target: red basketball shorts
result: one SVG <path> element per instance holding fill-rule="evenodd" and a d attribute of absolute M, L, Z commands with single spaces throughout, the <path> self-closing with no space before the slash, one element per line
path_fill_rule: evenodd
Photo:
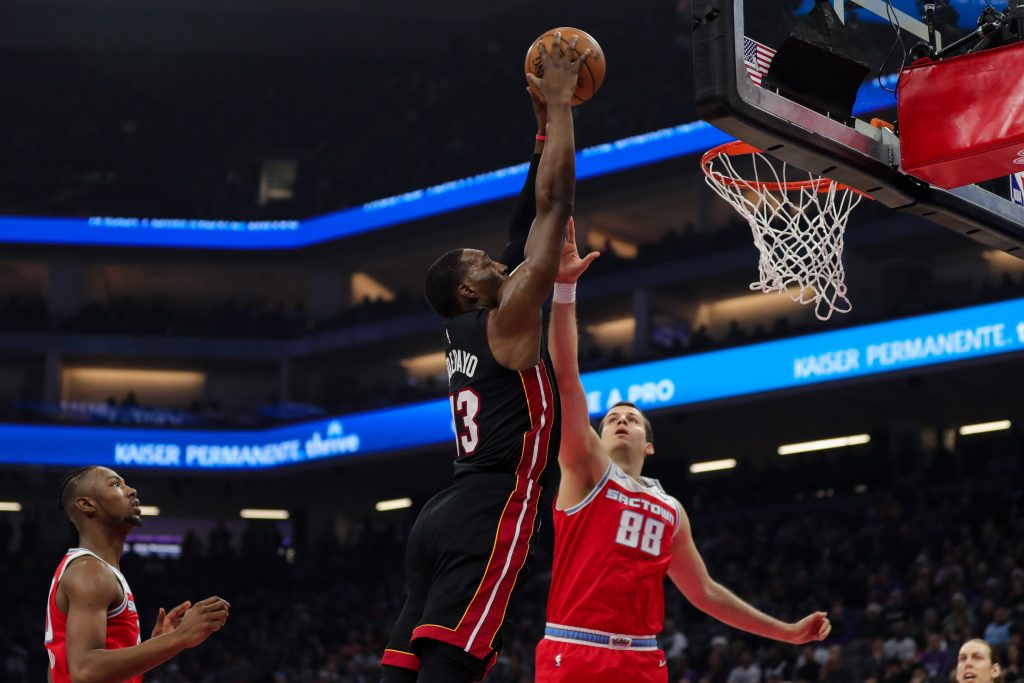
<path fill-rule="evenodd" d="M 555 641 L 546 638 L 540 641 L 536 650 L 535 682 L 541 683 L 668 683 L 668 671 L 664 653 L 660 650 L 633 651 L 626 649 L 612 649 L 585 644 Z"/>

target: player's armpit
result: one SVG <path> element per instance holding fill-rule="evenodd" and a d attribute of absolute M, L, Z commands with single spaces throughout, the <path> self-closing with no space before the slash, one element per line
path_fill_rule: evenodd
<path fill-rule="evenodd" d="M 518 371 L 534 367 L 540 360 L 542 314 L 539 305 L 533 309 L 522 309 L 515 304 L 507 306 L 500 302 L 498 307 L 488 316 L 487 327 L 487 336 L 489 348 L 496 361 L 505 368 Z M 503 290 L 510 286 L 514 289 L 518 285 L 512 281 L 518 277 L 519 271 L 530 268 L 525 262 L 516 273 L 504 283 Z"/>

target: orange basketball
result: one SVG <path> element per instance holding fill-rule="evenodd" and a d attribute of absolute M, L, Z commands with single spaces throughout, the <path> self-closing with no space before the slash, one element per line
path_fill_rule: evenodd
<path fill-rule="evenodd" d="M 546 32 L 531 44 L 526 56 L 525 71 L 543 79 L 543 65 L 537 43 L 542 42 L 548 51 L 552 50 L 554 31 L 561 33 L 561 51 L 564 55 L 573 36 L 578 36 L 574 58 L 579 58 L 587 49 L 591 49 L 591 54 L 580 67 L 577 87 L 572 100 L 572 105 L 575 106 L 587 101 L 599 90 L 604 80 L 606 67 L 604 53 L 597 41 L 589 34 L 579 29 L 568 27 L 561 27 Z"/>

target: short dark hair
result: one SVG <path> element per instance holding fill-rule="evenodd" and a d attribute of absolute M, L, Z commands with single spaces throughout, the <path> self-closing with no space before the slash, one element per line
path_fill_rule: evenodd
<path fill-rule="evenodd" d="M 62 510 L 66 509 L 72 498 L 77 496 L 78 490 L 80 485 L 90 471 L 99 467 L 95 465 L 91 465 L 74 469 L 65 474 L 59 485 L 58 508 Z"/>
<path fill-rule="evenodd" d="M 645 437 L 648 443 L 653 443 L 653 429 L 651 423 L 644 413 L 634 403 L 627 401 L 619 401 L 608 409 L 605 415 L 601 420 L 599 427 L 602 433 L 608 414 L 612 409 L 623 406 L 633 408 L 639 412 L 644 422 L 645 432 Z"/>
<path fill-rule="evenodd" d="M 460 248 L 449 251 L 439 258 L 428 268 L 424 283 L 424 292 L 428 303 L 435 312 L 445 318 L 450 318 L 458 312 L 458 287 L 463 277 L 463 255 L 465 250 Z"/>

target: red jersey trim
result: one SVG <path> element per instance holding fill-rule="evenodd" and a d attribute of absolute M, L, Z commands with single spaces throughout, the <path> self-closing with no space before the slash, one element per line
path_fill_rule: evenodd
<path fill-rule="evenodd" d="M 511 595 L 527 558 L 539 506 L 540 486 L 534 477 L 546 467 L 551 433 L 554 420 L 553 393 L 543 362 L 527 371 L 519 371 L 529 408 L 531 428 L 524 436 L 515 489 L 509 497 L 499 519 L 490 557 L 474 596 L 455 629 L 435 624 L 422 624 L 413 630 L 412 640 L 425 637 L 454 645 L 481 659 L 489 658 L 493 652 L 493 642 L 503 621 Z"/>
<path fill-rule="evenodd" d="M 382 659 L 382 665 L 398 667 L 414 671 L 419 671 L 420 667 L 420 659 L 414 654 L 391 649 L 385 649 Z"/>

